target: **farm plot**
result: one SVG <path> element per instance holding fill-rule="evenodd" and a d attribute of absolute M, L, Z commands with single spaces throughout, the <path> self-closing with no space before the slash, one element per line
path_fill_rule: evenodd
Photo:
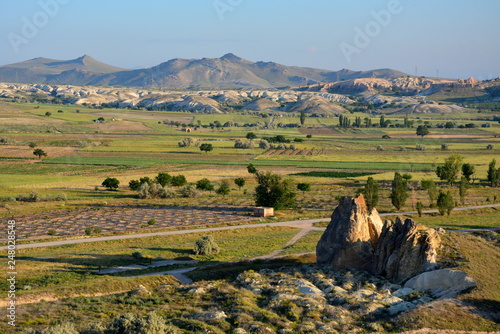
<path fill-rule="evenodd" d="M 28 238 L 46 237 L 47 235 L 62 236 L 80 236 L 85 234 L 88 228 L 98 229 L 106 234 L 120 232 L 138 231 L 146 227 L 153 229 L 202 225 L 211 225 L 225 223 L 248 222 L 256 219 L 246 213 L 250 212 L 249 207 L 231 206 L 222 208 L 191 206 L 174 206 L 160 205 L 156 206 L 138 205 L 109 205 L 105 207 L 91 207 L 70 211 L 66 210 L 15 217 L 17 232 L 21 239 Z"/>

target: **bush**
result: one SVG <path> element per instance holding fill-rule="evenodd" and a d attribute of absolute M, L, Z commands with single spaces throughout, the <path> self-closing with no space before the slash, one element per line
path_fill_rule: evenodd
<path fill-rule="evenodd" d="M 189 137 L 182 140 L 183 141 L 178 142 L 178 146 L 181 147 L 189 147 L 196 144 L 195 143 L 198 141 L 196 139 Z"/>
<path fill-rule="evenodd" d="M 211 235 L 207 235 L 209 236 L 204 236 L 200 239 L 196 241 L 195 246 L 193 250 L 196 255 L 208 255 L 217 254 L 220 250 L 219 246 L 218 246 Z"/>
<path fill-rule="evenodd" d="M 143 199 L 147 199 L 151 198 L 150 189 L 150 185 L 149 187 L 148 183 L 145 183 L 141 185 L 138 190 L 139 190 L 139 198 Z"/>
<path fill-rule="evenodd" d="M 125 334 L 129 333 L 152 334 L 176 334 L 181 332 L 174 327 L 166 324 L 166 320 L 154 313 L 150 313 L 146 318 L 139 318 L 138 316 L 130 314 L 121 315 L 117 317 L 106 327 L 105 334 Z"/>
<path fill-rule="evenodd" d="M 196 188 L 200 190 L 207 191 L 212 191 L 214 190 L 214 186 L 211 181 L 206 178 L 204 178 L 196 182 Z"/>
<path fill-rule="evenodd" d="M 85 233 L 88 237 L 89 236 L 93 234 L 97 234 L 101 233 L 101 229 L 100 228 L 92 227 L 88 227 L 85 229 Z"/>
<path fill-rule="evenodd" d="M 150 185 L 147 183 L 143 183 L 139 188 L 139 198 L 144 199 L 154 199 L 161 198 L 163 199 L 176 197 L 176 192 L 168 186 L 163 187 L 157 183 Z"/>
<path fill-rule="evenodd" d="M 173 176 L 171 181 L 171 185 L 174 186 L 178 187 L 183 186 L 187 184 L 187 181 L 184 175 L 176 175 L 178 176 Z"/>
<path fill-rule="evenodd" d="M 67 195 L 65 193 L 61 193 L 61 194 L 56 195 L 55 200 L 58 201 L 67 201 Z"/>
<path fill-rule="evenodd" d="M 253 149 L 254 147 L 254 142 L 250 140 L 248 141 L 243 141 L 239 139 L 237 139 L 234 145 L 234 148 L 243 149 Z"/>
<path fill-rule="evenodd" d="M 143 259 L 144 257 L 141 252 L 137 251 L 132 253 L 132 257 L 134 257 L 136 259 Z"/>
<path fill-rule="evenodd" d="M 139 189 L 141 186 L 141 182 L 138 180 L 131 180 L 129 183 L 129 188 L 134 191 L 140 190 Z"/>
<path fill-rule="evenodd" d="M 267 140 L 261 139 L 259 143 L 259 147 L 260 149 L 264 149 L 267 150 L 271 148 L 271 146 L 269 142 Z"/>
<path fill-rule="evenodd" d="M 79 334 L 79 333 L 76 329 L 73 324 L 69 323 L 63 323 L 46 329 L 38 330 L 40 329 L 34 330 L 29 330 L 24 333 L 26 334 Z"/>
<path fill-rule="evenodd" d="M 156 176 L 155 181 L 158 183 L 162 186 L 165 186 L 171 183 L 172 181 L 172 177 L 170 174 L 162 172 L 161 172 Z"/>
<path fill-rule="evenodd" d="M 225 196 L 230 193 L 231 189 L 230 188 L 230 184 L 228 180 L 223 180 L 220 185 L 218 189 L 216 191 L 217 194 L 220 195 Z"/>
<path fill-rule="evenodd" d="M 200 191 L 196 189 L 196 187 L 192 185 L 185 187 L 180 191 L 182 197 L 189 198 L 193 198 L 200 197 L 201 195 Z"/>
<path fill-rule="evenodd" d="M 37 202 L 41 201 L 41 197 L 37 192 L 33 191 L 31 191 L 29 195 L 25 196 L 26 195 L 18 195 L 16 199 L 18 200 L 16 201 L 27 202 Z"/>
<path fill-rule="evenodd" d="M 426 149 L 425 145 L 421 144 L 417 144 L 416 146 L 416 150 L 421 151 L 425 151 Z"/>

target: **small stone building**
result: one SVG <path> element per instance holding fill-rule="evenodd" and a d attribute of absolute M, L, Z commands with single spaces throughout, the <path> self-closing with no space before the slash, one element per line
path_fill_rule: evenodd
<path fill-rule="evenodd" d="M 270 217 L 274 216 L 274 208 L 270 207 L 255 207 L 254 210 L 254 216 L 257 217 Z"/>

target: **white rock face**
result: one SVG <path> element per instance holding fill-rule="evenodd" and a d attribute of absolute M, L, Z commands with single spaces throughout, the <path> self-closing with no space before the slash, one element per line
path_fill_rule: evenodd
<path fill-rule="evenodd" d="M 476 282 L 463 271 L 447 269 L 442 269 L 440 270 L 426 272 L 414 277 L 406 282 L 404 286 L 419 291 L 423 291 L 430 292 L 435 298 L 452 298 L 456 296 L 461 292 L 472 287 L 476 286 Z"/>

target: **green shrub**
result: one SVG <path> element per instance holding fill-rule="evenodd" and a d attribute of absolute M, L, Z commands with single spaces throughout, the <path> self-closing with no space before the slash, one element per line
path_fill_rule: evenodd
<path fill-rule="evenodd" d="M 35 191 L 31 191 L 29 195 L 25 196 L 26 195 L 18 195 L 16 199 L 18 200 L 16 201 L 27 202 L 38 202 L 42 200 L 41 196 Z"/>
<path fill-rule="evenodd" d="M 208 255 L 217 254 L 220 250 L 219 246 L 217 244 L 211 235 L 207 235 L 209 236 L 204 236 L 200 239 L 196 241 L 195 246 L 193 250 L 196 255 Z"/>
<path fill-rule="evenodd" d="M 63 323 L 46 329 L 38 330 L 29 330 L 23 333 L 28 334 L 79 334 L 79 333 L 76 329 L 73 324 L 69 323 Z"/>
<path fill-rule="evenodd" d="M 58 201 L 67 201 L 67 195 L 65 193 L 61 193 L 61 194 L 56 195 L 55 200 Z"/>
<path fill-rule="evenodd" d="M 184 188 L 180 191 L 182 197 L 189 198 L 193 198 L 200 197 L 201 195 L 200 191 L 196 189 L 196 187 L 192 185 L 191 185 Z"/>

